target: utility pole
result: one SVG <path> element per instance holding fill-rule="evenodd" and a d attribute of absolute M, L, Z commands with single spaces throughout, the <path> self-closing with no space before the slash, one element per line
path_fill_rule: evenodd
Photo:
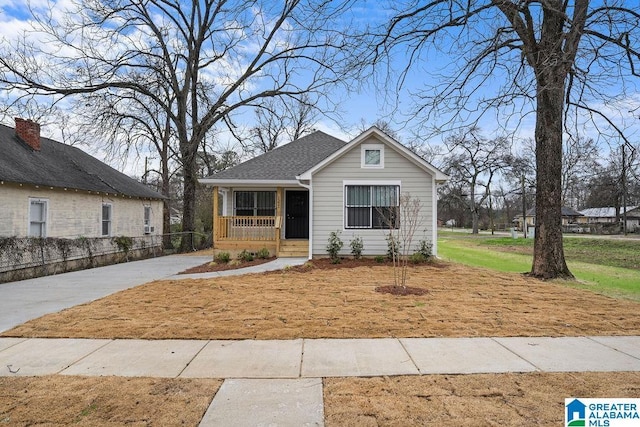
<path fill-rule="evenodd" d="M 623 210 L 622 214 L 623 218 L 623 235 L 627 236 L 627 191 L 626 168 L 626 157 L 625 142 L 622 145 L 622 189 L 622 200 L 623 204 L 622 208 Z"/>
<path fill-rule="evenodd" d="M 489 216 L 490 222 L 491 234 L 494 235 L 494 231 L 495 227 L 493 215 L 492 198 L 489 184 L 487 187 L 488 198 L 489 200 Z"/>
<path fill-rule="evenodd" d="M 527 236 L 526 212 L 526 204 L 525 183 L 525 177 L 523 173 L 521 176 L 521 186 L 522 202 L 523 228 L 524 237 L 526 240 Z"/>

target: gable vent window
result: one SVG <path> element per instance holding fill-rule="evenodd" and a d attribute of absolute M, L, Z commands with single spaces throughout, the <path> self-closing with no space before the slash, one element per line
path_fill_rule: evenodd
<path fill-rule="evenodd" d="M 384 168 L 384 144 L 363 144 L 361 147 L 361 168 L 377 168 L 381 169 Z"/>

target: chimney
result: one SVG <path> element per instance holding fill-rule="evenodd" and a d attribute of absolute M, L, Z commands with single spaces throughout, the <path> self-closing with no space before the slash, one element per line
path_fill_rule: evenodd
<path fill-rule="evenodd" d="M 40 151 L 41 146 L 40 139 L 40 125 L 32 120 L 27 120 L 15 117 L 15 127 L 16 135 L 31 147 L 34 151 Z"/>

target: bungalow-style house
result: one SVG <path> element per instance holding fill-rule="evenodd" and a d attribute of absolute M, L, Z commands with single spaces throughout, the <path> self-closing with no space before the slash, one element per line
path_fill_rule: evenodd
<path fill-rule="evenodd" d="M 162 234 L 162 220 L 163 196 L 75 147 L 63 144 L 40 136 L 40 125 L 32 121 L 16 118 L 16 128 L 0 125 L 0 237 L 56 237 L 60 238 L 125 236 L 132 237 Z"/>
<path fill-rule="evenodd" d="M 363 239 L 363 255 L 379 255 L 387 253 L 390 217 L 397 216 L 402 194 L 420 201 L 421 208 L 419 214 L 420 226 L 413 240 L 416 246 L 421 239 L 433 244 L 433 254 L 437 253 L 436 186 L 449 178 L 445 174 L 375 127 L 371 127 L 348 143 L 320 131 L 315 132 L 229 169 L 200 180 L 203 184 L 214 187 L 214 250 L 220 251 L 258 250 L 265 247 L 279 257 L 293 256 L 327 256 L 326 246 L 331 232 L 338 231 L 344 244 L 342 255 L 350 254 L 349 242 L 357 236 Z M 396 221 L 393 226 L 404 226 Z"/>
<path fill-rule="evenodd" d="M 562 226 L 566 226 L 578 223 L 578 219 L 582 216 L 582 213 L 572 208 L 563 206 L 561 209 L 561 222 Z M 527 227 L 534 227 L 536 224 L 536 213 L 535 206 L 526 211 L 526 223 Z M 522 219 L 523 217 L 521 213 L 515 217 L 513 221 L 516 223 L 518 228 L 522 230 Z"/>
<path fill-rule="evenodd" d="M 622 223 L 623 219 L 623 207 L 620 208 L 620 216 L 619 221 L 616 217 L 615 207 L 600 207 L 598 208 L 589 208 L 581 210 L 583 217 L 580 222 L 591 224 L 611 224 L 619 222 Z M 626 210 L 627 226 L 627 231 L 633 231 L 640 228 L 640 206 L 628 206 Z"/>

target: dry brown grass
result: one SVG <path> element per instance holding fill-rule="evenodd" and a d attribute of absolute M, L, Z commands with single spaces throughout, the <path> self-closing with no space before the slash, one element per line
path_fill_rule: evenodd
<path fill-rule="evenodd" d="M 14 378 L 0 377 L 0 425 L 23 426 L 37 425 L 56 426 L 68 425 L 91 426 L 147 426 L 151 425 L 164 426 L 197 426 L 222 382 L 212 379 L 165 379 L 143 378 L 101 377 L 70 377 L 57 375 L 41 377 L 20 377 Z"/>
<path fill-rule="evenodd" d="M 389 266 L 369 266 L 353 268 L 293 270 L 265 274 L 209 279 L 153 282 L 28 322 L 4 333 L 3 336 L 174 339 L 282 339 L 301 338 L 432 337 L 521 336 L 640 335 L 639 303 L 611 298 L 589 292 L 508 273 L 500 273 L 457 265 L 426 266 L 411 268 L 409 285 L 427 289 L 428 293 L 422 296 L 395 296 L 376 292 L 374 288 L 392 283 L 392 272 Z"/>
<path fill-rule="evenodd" d="M 640 373 L 636 372 L 627 373 L 538 373 L 416 376 L 324 379 L 325 418 L 327 427 L 342 426 L 520 426 L 526 425 L 559 426 L 564 422 L 564 399 L 571 397 L 640 397 Z"/>

